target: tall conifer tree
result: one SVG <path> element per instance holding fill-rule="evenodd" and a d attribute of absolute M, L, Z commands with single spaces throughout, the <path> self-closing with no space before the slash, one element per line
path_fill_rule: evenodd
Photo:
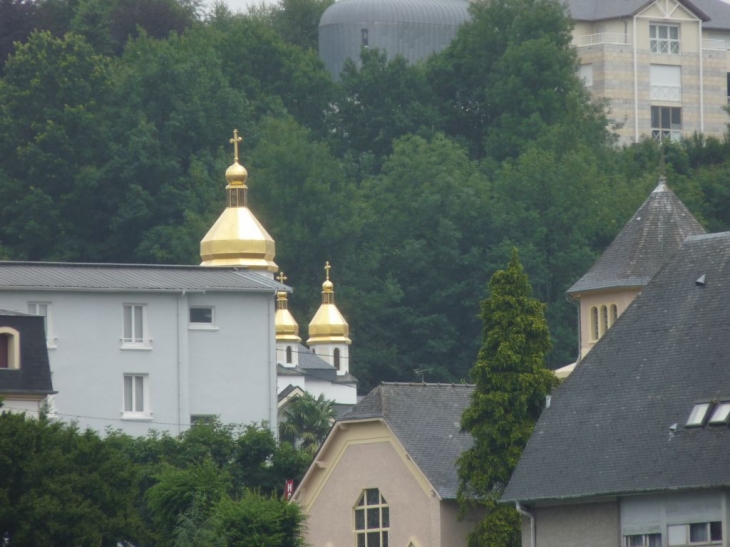
<path fill-rule="evenodd" d="M 515 248 L 507 268 L 496 272 L 489 282 L 490 296 L 482 302 L 483 344 L 471 373 L 476 385 L 471 404 L 462 417 L 462 428 L 473 435 L 475 445 L 459 458 L 460 498 L 465 507 L 472 503 L 486 508 L 488 513 L 470 537 L 469 547 L 502 547 L 520 544 L 520 517 L 513 507 L 497 503 L 533 430 L 548 394 L 556 382 L 556 377 L 544 365 L 546 354 L 552 349 L 545 313 L 545 305 L 531 297 L 532 289 Z"/>

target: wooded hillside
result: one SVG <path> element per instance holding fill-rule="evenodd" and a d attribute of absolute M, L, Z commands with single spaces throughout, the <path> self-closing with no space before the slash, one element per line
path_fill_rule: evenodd
<path fill-rule="evenodd" d="M 486 295 L 487 281 L 517 246 L 538 298 L 545 302 L 554 345 L 548 361 L 553 368 L 576 360 L 576 308 L 563 294 L 589 267 L 656 184 L 661 162 L 657 143 L 646 141 L 626 149 L 616 146 L 605 105 L 593 102 L 577 77 L 569 20 L 557 0 L 500 0 L 472 4 L 473 21 L 463 26 L 450 48 L 415 67 L 372 50 L 363 52 L 362 68 L 347 65 L 338 84 L 332 81 L 316 54 L 317 21 L 330 0 L 283 0 L 279 6 L 236 16 L 220 6 L 206 14 L 194 0 L 0 0 L 0 259 L 198 264 L 199 242 L 224 207 L 224 172 L 233 157 L 227 142 L 234 127 L 243 134 L 242 162 L 250 172 L 250 207 L 277 242 L 277 262 L 295 289 L 290 306 L 304 331 L 318 304 L 325 259 L 332 262 L 338 306 L 352 325 L 351 369 L 365 390 L 382 380 L 418 380 L 423 369 L 426 381 L 460 381 L 476 358 L 480 338 L 479 303 Z M 669 185 L 710 231 L 730 229 L 730 144 L 697 136 L 664 148 Z"/>

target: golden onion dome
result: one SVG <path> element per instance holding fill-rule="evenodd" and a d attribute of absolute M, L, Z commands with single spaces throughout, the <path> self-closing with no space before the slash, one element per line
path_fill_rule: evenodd
<path fill-rule="evenodd" d="M 300 343 L 301 339 L 298 335 L 300 327 L 288 309 L 288 295 L 286 291 L 277 291 L 277 307 L 275 315 L 275 320 L 276 342 L 289 342 Z M 282 271 L 276 279 L 283 284 L 286 279 Z"/>
<path fill-rule="evenodd" d="M 329 274 L 330 266 L 328 261 L 325 266 L 326 276 L 326 280 L 323 285 L 322 298 L 322 303 L 309 325 L 309 333 L 310 337 L 307 341 L 308 345 L 328 343 L 341 343 L 350 344 L 349 331 L 349 325 L 336 306 L 334 302 L 334 288 L 333 284 L 329 279 Z"/>
<path fill-rule="evenodd" d="M 245 186 L 248 176 L 248 171 L 238 162 L 237 158 L 232 165 L 226 170 L 225 177 L 230 186 Z"/>
<path fill-rule="evenodd" d="M 234 135 L 230 142 L 234 144 L 234 163 L 226 170 L 227 188 L 227 207 L 202 240 L 200 246 L 201 266 L 240 266 L 253 270 L 275 272 L 278 268 L 274 261 L 275 253 L 275 242 L 247 206 L 247 170 L 239 163 L 238 146 L 242 139 L 238 135 L 238 131 L 234 129 Z"/>

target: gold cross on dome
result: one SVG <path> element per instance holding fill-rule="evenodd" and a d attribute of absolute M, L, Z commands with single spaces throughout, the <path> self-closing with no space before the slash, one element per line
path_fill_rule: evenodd
<path fill-rule="evenodd" d="M 243 138 L 238 135 L 238 130 L 234 128 L 233 134 L 233 138 L 228 141 L 234 145 L 234 161 L 237 162 L 239 161 L 239 143 L 243 141 Z"/>
<path fill-rule="evenodd" d="M 280 271 L 278 276 L 276 278 L 282 285 L 288 278 L 285 276 L 283 271 Z"/>
<path fill-rule="evenodd" d="M 329 280 L 329 274 L 331 267 L 329 261 L 327 261 L 325 266 L 324 268 L 326 272 L 326 280 L 330 281 Z"/>

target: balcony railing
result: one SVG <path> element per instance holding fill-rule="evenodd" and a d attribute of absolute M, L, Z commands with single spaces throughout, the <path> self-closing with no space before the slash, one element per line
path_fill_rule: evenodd
<path fill-rule="evenodd" d="M 703 39 L 703 50 L 727 51 L 728 47 L 726 41 L 721 39 Z"/>
<path fill-rule="evenodd" d="M 651 101 L 662 101 L 681 102 L 681 86 L 663 85 L 651 85 Z"/>
<path fill-rule="evenodd" d="M 630 45 L 630 40 L 628 35 L 619 33 L 599 33 L 595 34 L 591 34 L 574 37 L 574 44 L 578 47 L 585 47 L 595 45 L 607 44 L 622 45 Z"/>

